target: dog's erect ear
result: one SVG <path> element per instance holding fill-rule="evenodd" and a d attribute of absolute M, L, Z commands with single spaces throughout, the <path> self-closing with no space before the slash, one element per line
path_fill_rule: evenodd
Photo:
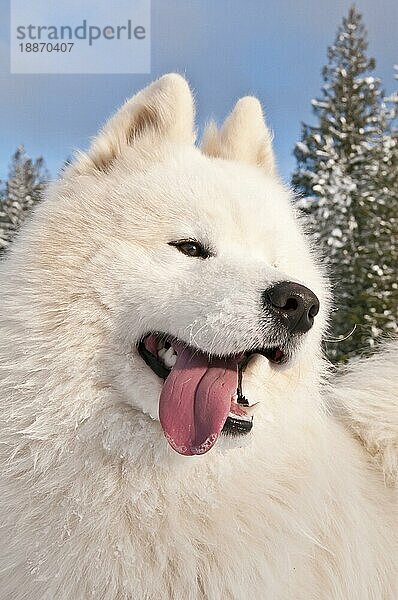
<path fill-rule="evenodd" d="M 87 154 L 83 154 L 79 156 L 74 166 L 79 172 L 86 172 L 95 169 L 106 171 L 126 147 L 135 145 L 146 138 L 155 142 L 162 139 L 177 142 L 193 144 L 195 139 L 194 128 L 194 107 L 193 98 L 187 82 L 182 76 L 173 73 L 165 75 L 138 93 L 125 103 L 105 125 L 101 132 L 95 137 Z"/>
<path fill-rule="evenodd" d="M 239 161 L 259 166 L 268 174 L 272 175 L 276 173 L 275 159 L 272 147 L 272 136 L 266 124 L 260 102 L 254 97 L 243 97 L 238 102 L 219 131 L 213 122 L 208 125 L 203 136 L 202 149 L 206 155 Z"/>

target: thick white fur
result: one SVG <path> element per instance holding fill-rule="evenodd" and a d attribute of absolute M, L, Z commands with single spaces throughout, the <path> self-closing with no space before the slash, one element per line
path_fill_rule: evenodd
<path fill-rule="evenodd" d="M 398 482 L 398 345 L 395 341 L 385 342 L 378 353 L 368 358 L 357 362 L 345 371 L 330 390 L 330 397 L 332 409 L 351 431 L 359 438 L 373 458 L 375 463 L 382 469 L 387 484 L 395 486 Z"/>
<path fill-rule="evenodd" d="M 177 75 L 167 75 L 132 99 L 112 118 L 86 155 L 81 155 L 50 192 L 0 268 L 0 417 L 1 423 L 0 466 L 0 600 L 110 600 L 145 599 L 390 600 L 398 598 L 396 497 L 372 458 L 376 452 L 391 483 L 396 466 L 397 406 L 392 397 L 396 370 L 393 350 L 356 367 L 335 389 L 324 385 L 327 373 L 320 349 L 329 303 L 327 283 L 290 206 L 289 193 L 277 180 L 269 135 L 254 98 L 241 101 L 219 134 L 213 125 L 203 152 L 193 146 L 193 104 L 187 83 Z M 211 353 L 227 353 L 274 339 L 272 321 L 266 318 L 260 331 L 260 295 L 271 283 L 287 278 L 304 283 L 319 295 L 322 309 L 290 364 L 280 369 L 259 356 L 245 376 L 245 394 L 260 401 L 252 433 L 244 440 L 223 439 L 205 456 L 180 457 L 167 444 L 156 416 L 161 383 L 137 355 L 136 343 L 147 330 L 164 330 Z M 210 243 L 217 255 L 206 262 L 182 255 L 167 242 L 193 236 Z"/>

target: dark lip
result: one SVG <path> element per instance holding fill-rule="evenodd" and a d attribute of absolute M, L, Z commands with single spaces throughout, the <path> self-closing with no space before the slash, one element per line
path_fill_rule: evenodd
<path fill-rule="evenodd" d="M 144 341 L 148 334 L 138 343 L 138 351 L 140 355 L 144 361 L 158 377 L 164 380 L 166 379 L 170 372 L 170 370 L 153 355 L 145 346 Z"/>
<path fill-rule="evenodd" d="M 144 361 L 159 378 L 165 380 L 169 374 L 171 370 L 166 367 L 160 360 L 145 347 L 145 339 L 150 335 L 154 335 L 166 341 L 169 340 L 171 344 L 174 337 L 158 332 L 149 332 L 143 336 L 137 346 L 139 354 Z M 241 354 L 242 358 L 239 363 L 239 370 L 240 374 L 243 372 L 252 355 L 259 354 L 265 357 L 272 363 L 280 365 L 286 363 L 289 358 L 286 351 L 277 346 L 266 347 L 251 349 L 245 352 L 237 353 L 237 355 Z"/>
<path fill-rule="evenodd" d="M 238 419 L 228 416 L 222 428 L 222 432 L 234 436 L 236 436 L 249 433 L 253 427 L 253 416 L 250 421 L 242 420 Z"/>

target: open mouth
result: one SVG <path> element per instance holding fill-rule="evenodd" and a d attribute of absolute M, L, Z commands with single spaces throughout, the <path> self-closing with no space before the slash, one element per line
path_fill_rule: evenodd
<path fill-rule="evenodd" d="M 250 350 L 234 355 L 222 356 L 210 355 L 188 345 L 177 339 L 162 333 L 148 333 L 138 344 L 139 354 L 156 375 L 164 381 L 159 403 L 159 417 L 165 436 L 174 450 L 183 455 L 203 454 L 210 450 L 222 432 L 234 435 L 241 435 L 250 432 L 253 426 L 253 414 L 255 407 L 242 395 L 242 380 L 244 371 L 251 358 L 256 354 L 261 354 L 274 363 L 279 364 L 286 361 L 285 351 L 278 347 Z"/>

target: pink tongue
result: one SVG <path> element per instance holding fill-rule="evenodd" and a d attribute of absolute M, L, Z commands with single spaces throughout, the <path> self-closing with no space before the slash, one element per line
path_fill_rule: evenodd
<path fill-rule="evenodd" d="M 178 355 L 176 363 L 163 385 L 159 406 L 159 416 L 166 438 L 175 451 L 184 455 L 205 454 L 215 443 L 227 418 L 231 405 L 231 396 L 236 393 L 238 383 L 237 366 L 238 358 L 219 359 L 212 358 L 210 364 L 208 358 L 205 354 L 176 342 L 173 346 Z"/>

